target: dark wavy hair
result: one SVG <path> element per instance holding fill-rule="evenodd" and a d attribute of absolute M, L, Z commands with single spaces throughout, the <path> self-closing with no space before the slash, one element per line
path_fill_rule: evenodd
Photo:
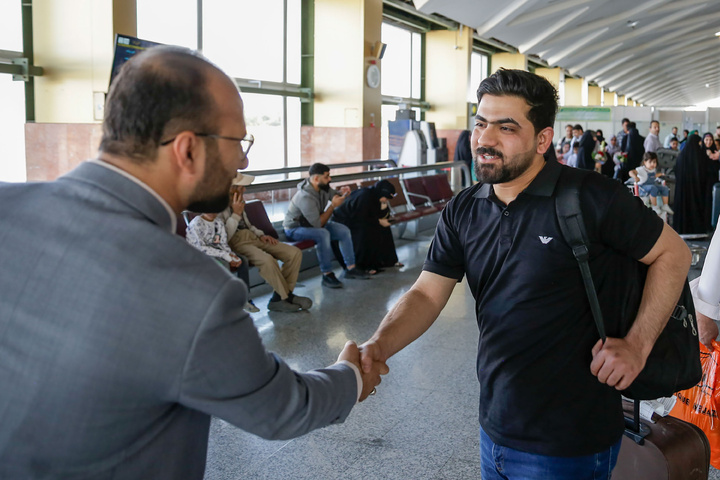
<path fill-rule="evenodd" d="M 530 107 L 528 118 L 533 125 L 536 134 L 547 127 L 553 127 L 558 108 L 558 95 L 556 89 L 547 79 L 532 73 L 521 70 L 510 70 L 501 68 L 481 82 L 477 92 L 478 104 L 485 94 L 496 96 L 514 96 L 523 98 Z"/>
<path fill-rule="evenodd" d="M 135 56 L 123 66 L 111 86 L 106 102 L 100 151 L 129 158 L 139 163 L 151 161 L 155 158 L 160 142 L 186 130 L 212 132 L 216 129 L 216 104 L 208 88 L 208 75 L 214 70 L 220 71 L 197 52 L 185 48 L 172 46 L 157 46 Z"/>
<path fill-rule="evenodd" d="M 309 176 L 318 175 L 324 175 L 325 173 L 330 171 L 330 169 L 327 165 L 320 163 L 313 163 L 309 168 L 308 172 Z"/>

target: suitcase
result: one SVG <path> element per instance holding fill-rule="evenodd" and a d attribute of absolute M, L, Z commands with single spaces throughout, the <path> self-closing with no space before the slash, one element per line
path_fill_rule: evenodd
<path fill-rule="evenodd" d="M 710 455 L 710 447 L 708 439 L 701 429 L 692 424 L 673 417 L 662 417 L 654 424 L 639 418 L 639 403 L 623 402 L 626 418 L 626 433 L 623 438 L 616 466 L 612 474 L 613 480 L 707 480 L 709 475 Z"/>

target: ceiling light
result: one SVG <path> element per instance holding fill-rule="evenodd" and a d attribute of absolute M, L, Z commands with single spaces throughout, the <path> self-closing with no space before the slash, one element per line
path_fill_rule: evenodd
<path fill-rule="evenodd" d="M 627 26 L 630 28 L 634 29 L 638 24 L 640 22 L 636 21 L 628 20 L 627 22 Z"/>
<path fill-rule="evenodd" d="M 707 88 L 709 88 L 710 84 L 709 86 L 709 83 L 706 83 L 705 86 Z"/>
<path fill-rule="evenodd" d="M 717 32 L 713 35 L 717 36 L 720 36 L 720 30 L 719 32 Z"/>

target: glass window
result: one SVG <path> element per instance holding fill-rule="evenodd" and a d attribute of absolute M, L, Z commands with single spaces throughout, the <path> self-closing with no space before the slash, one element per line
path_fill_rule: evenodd
<path fill-rule="evenodd" d="M 19 51 L 23 51 L 22 38 L 22 27 L 21 4 L 20 0 L 3 0 L 0 4 L 0 50 Z"/>
<path fill-rule="evenodd" d="M 25 182 L 27 177 L 26 170 L 24 135 L 25 113 L 25 105 L 24 82 L 12 80 L 12 75 L 4 74 L 0 76 L 0 105 L 2 105 L 2 115 L 0 115 L 0 141 L 3 147 L 3 158 L 0 162 L 0 181 L 11 182 Z"/>
<path fill-rule="evenodd" d="M 296 84 L 301 84 L 301 39 L 302 21 L 301 2 L 297 0 L 288 0 L 287 5 L 287 75 L 286 82 Z"/>
<path fill-rule="evenodd" d="M 477 103 L 477 90 L 481 81 L 487 77 L 488 67 L 488 56 L 475 52 L 473 52 L 471 56 L 470 69 L 470 83 L 468 87 L 467 100 L 470 103 Z"/>
<path fill-rule="evenodd" d="M 137 34 L 139 38 L 164 44 L 182 46 L 194 49 L 198 47 L 197 38 L 197 0 L 174 0 L 171 4 L 165 0 L 142 0 L 137 2 Z"/>
<path fill-rule="evenodd" d="M 301 103 L 299 98 L 286 97 L 287 107 L 287 114 L 286 118 L 287 128 L 287 156 L 287 167 L 296 167 L 301 165 Z"/>
<path fill-rule="evenodd" d="M 411 31 L 412 45 L 412 55 L 411 78 L 411 97 L 420 99 L 422 95 L 421 88 L 421 79 L 422 73 L 421 69 L 422 63 L 421 64 L 422 54 L 422 35 Z"/>
<path fill-rule="evenodd" d="M 248 170 L 253 170 L 283 168 L 285 161 L 285 138 L 283 121 L 284 117 L 283 96 L 242 93 L 247 132 L 253 135 L 255 139 L 252 150 L 250 153 Z"/>
<path fill-rule="evenodd" d="M 206 56 L 220 66 L 232 77 L 283 82 L 283 59 L 284 51 L 283 18 L 284 0 L 238 0 L 231 2 L 224 0 L 203 0 L 203 51 Z M 301 3 L 296 0 L 290 0 L 288 4 Z M 299 38 L 295 41 L 299 50 Z M 299 79 L 299 58 L 298 71 L 296 75 Z"/>
<path fill-rule="evenodd" d="M 389 24 L 382 23 L 382 42 L 388 45 L 381 63 L 381 82 L 382 94 L 387 96 L 412 97 L 412 83 L 413 45 L 411 32 Z"/>

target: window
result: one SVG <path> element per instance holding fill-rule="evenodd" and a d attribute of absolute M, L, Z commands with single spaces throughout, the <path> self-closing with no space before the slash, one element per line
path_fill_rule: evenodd
<path fill-rule="evenodd" d="M 162 43 L 180 45 L 195 49 L 200 43 L 204 55 L 242 85 L 253 85 L 253 93 L 241 93 L 244 101 L 247 128 L 256 138 L 250 157 L 250 169 L 269 169 L 300 165 L 301 140 L 300 99 L 283 94 L 282 87 L 288 85 L 299 86 L 301 81 L 301 54 L 302 2 L 295 0 L 237 0 L 230 2 L 226 0 L 201 0 L 202 24 L 202 37 L 198 43 L 198 0 L 176 0 L 170 13 L 167 0 L 143 0 L 138 2 L 138 37 Z M 273 82 L 273 93 L 263 93 L 263 82 Z M 173 22 L 159 22 L 158 19 L 167 17 L 171 12 Z"/>
<path fill-rule="evenodd" d="M 382 41 L 388 45 L 381 65 L 381 86 L 383 95 L 410 98 L 421 98 L 420 84 L 421 72 L 421 35 L 383 22 L 382 27 Z"/>
<path fill-rule="evenodd" d="M 24 133 L 25 115 L 25 83 L 21 81 L 14 81 L 11 74 L 0 74 L 0 103 L 2 111 L 0 118 L 0 141 L 3 147 L 3 159 L 0 163 L 0 181 L 11 182 L 26 182 L 25 141 Z M 22 38 L 22 18 L 20 1 L 7 1 L 2 3 L 2 14 L 0 14 L 0 49 L 19 55 L 23 51 Z"/>
<path fill-rule="evenodd" d="M 381 88 L 383 97 L 399 97 L 405 99 L 421 100 L 423 96 L 421 80 L 422 74 L 422 46 L 423 38 L 421 34 L 386 23 L 382 23 L 382 40 L 387 46 L 386 51 L 381 63 Z M 394 120 L 398 105 L 394 102 L 384 102 L 381 109 L 381 158 L 389 158 L 389 139 L 388 122 Z M 421 109 L 416 109 L 416 119 L 421 120 Z"/>
<path fill-rule="evenodd" d="M 4 1 L 2 4 L 2 13 L 0 16 L 0 50 L 14 51 L 19 52 L 23 50 L 22 39 L 22 30 L 21 1 Z"/>
<path fill-rule="evenodd" d="M 169 45 L 177 45 L 194 49 L 198 48 L 197 7 L 197 0 L 174 0 L 171 5 L 165 0 L 142 0 L 137 2 L 137 36 L 142 39 Z M 159 21 L 159 19 L 166 19 L 166 21 Z"/>
<path fill-rule="evenodd" d="M 477 90 L 480 84 L 488 75 L 488 56 L 475 52 L 471 53 L 470 72 L 470 83 L 468 87 L 467 100 L 470 103 L 477 103 Z"/>
<path fill-rule="evenodd" d="M 224 68 L 227 73 L 232 77 L 279 82 L 283 81 L 284 34 L 278 27 L 283 25 L 283 0 L 265 0 L 261 2 L 253 0 L 243 0 L 231 2 L 224 0 L 203 0 L 203 51 L 206 56 Z"/>

